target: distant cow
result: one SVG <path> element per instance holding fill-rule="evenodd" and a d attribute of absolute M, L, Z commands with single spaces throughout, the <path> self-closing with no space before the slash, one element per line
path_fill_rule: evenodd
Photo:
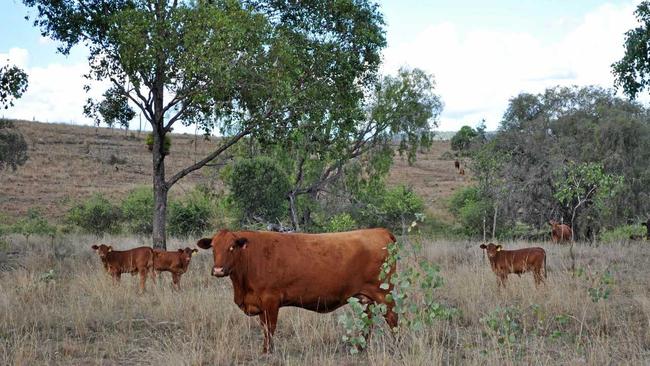
<path fill-rule="evenodd" d="M 520 275 L 526 272 L 532 272 L 534 277 L 535 284 L 538 285 L 543 282 L 546 277 L 546 255 L 544 249 L 538 247 L 513 250 L 503 250 L 502 245 L 488 244 L 481 244 L 480 248 L 486 250 L 493 271 L 497 276 L 497 281 L 499 286 L 505 287 L 507 278 L 510 273 L 514 273 Z"/>
<path fill-rule="evenodd" d="M 459 175 L 463 175 L 464 177 L 465 173 L 465 172 L 464 168 L 460 168 L 459 173 Z"/>
<path fill-rule="evenodd" d="M 121 274 L 128 273 L 135 275 L 137 272 L 140 276 L 140 290 L 144 292 L 147 273 L 153 269 L 153 250 L 149 247 L 140 247 L 122 251 L 113 250 L 113 246 L 102 244 L 100 245 L 92 245 L 92 249 L 98 254 L 106 271 L 111 275 L 115 282 L 120 282 Z"/>
<path fill-rule="evenodd" d="M 220 277 L 229 276 L 233 284 L 235 304 L 248 316 L 258 315 L 265 334 L 263 352 L 272 351 L 272 338 L 275 331 L 280 307 L 292 306 L 322 313 L 330 312 L 346 304 L 349 298 L 355 297 L 365 304 L 374 303 L 385 304 L 387 308 L 385 318 L 390 327 L 397 327 L 398 317 L 393 311 L 393 303 L 386 299 L 391 287 L 382 290 L 379 276 L 381 267 L 388 255 L 387 246 L 396 240 L 387 229 L 368 229 L 356 231 L 324 234 L 309 234 L 243 231 L 235 232 L 223 230 L 212 237 L 199 240 L 197 244 L 202 249 L 212 248 L 214 259 L 213 276 Z M 396 270 L 393 264 L 391 274 Z"/>
<path fill-rule="evenodd" d="M 454 163 L 455 168 L 458 170 L 460 169 L 460 162 L 457 160 L 455 160 Z"/>
<path fill-rule="evenodd" d="M 549 224 L 551 227 L 551 236 L 553 243 L 560 243 L 566 241 L 572 241 L 572 228 L 565 224 L 561 224 L 554 220 L 549 220 Z"/>
<path fill-rule="evenodd" d="M 176 289 L 180 289 L 180 281 L 181 275 L 185 273 L 189 266 L 192 256 L 196 254 L 198 250 L 187 247 L 176 251 L 165 251 L 157 249 L 154 249 L 153 260 L 153 269 L 152 274 L 155 281 L 155 272 L 159 274 L 163 271 L 169 271 L 172 275 L 172 284 Z"/>

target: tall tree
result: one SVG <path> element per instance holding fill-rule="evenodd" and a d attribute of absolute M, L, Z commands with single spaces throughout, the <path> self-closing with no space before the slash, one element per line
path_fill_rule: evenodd
<path fill-rule="evenodd" d="M 643 1 L 637 7 L 634 13 L 640 25 L 634 28 L 625 33 L 625 43 L 624 41 L 625 52 L 622 59 L 612 64 L 612 70 L 615 77 L 615 85 L 622 88 L 624 93 L 631 98 L 634 99 L 645 89 L 650 85 L 650 1 Z"/>
<path fill-rule="evenodd" d="M 15 100 L 21 97 L 26 90 L 28 85 L 28 76 L 23 70 L 16 66 L 6 64 L 0 68 L 0 107 L 7 109 L 12 106 Z"/>
<path fill-rule="evenodd" d="M 59 51 L 65 54 L 75 45 L 81 43 L 89 48 L 90 79 L 110 80 L 114 91 L 109 97 L 124 96 L 140 111 L 153 128 L 152 152 L 154 200 L 153 239 L 155 247 L 165 247 L 165 222 L 168 190 L 179 180 L 213 160 L 247 135 L 269 141 L 283 138 L 296 126 L 309 120 L 322 121 L 322 116 L 335 115 L 358 103 L 364 94 L 358 85 L 369 85 L 375 80 L 381 51 L 385 44 L 382 16 L 375 5 L 366 0 L 307 1 L 270 0 L 66 0 L 23 0 L 26 5 L 38 9 L 34 23 L 46 35 L 61 42 Z M 164 138 L 175 123 L 196 126 L 207 133 L 216 129 L 224 136 L 220 145 L 203 159 L 168 177 L 165 172 Z"/>
<path fill-rule="evenodd" d="M 4 120 L 0 120 L 0 171 L 8 167 L 16 170 L 18 166 L 23 165 L 27 160 L 27 144 L 22 134 L 16 129 L 11 121 Z M 23 70 L 16 66 L 6 64 L 0 68 L 0 108 L 7 109 L 12 106 L 15 100 L 21 97 L 26 90 L 28 85 L 28 76 Z"/>

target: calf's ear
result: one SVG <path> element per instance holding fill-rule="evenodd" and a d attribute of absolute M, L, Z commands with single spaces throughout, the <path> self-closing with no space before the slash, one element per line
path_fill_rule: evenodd
<path fill-rule="evenodd" d="M 208 249 L 212 247 L 212 238 L 202 238 L 197 242 L 197 246 L 203 249 Z"/>
<path fill-rule="evenodd" d="M 111 252 L 113 250 L 112 246 L 108 246 L 108 252 Z"/>
<path fill-rule="evenodd" d="M 98 250 L 99 248 L 100 247 L 96 245 L 92 245 L 91 248 L 94 250 Z"/>
<path fill-rule="evenodd" d="M 198 249 L 194 248 L 192 250 L 192 256 L 196 255 L 198 253 Z"/>
<path fill-rule="evenodd" d="M 183 253 L 185 251 L 182 249 L 178 249 L 179 254 L 180 253 Z"/>
<path fill-rule="evenodd" d="M 503 249 L 502 245 L 497 245 L 496 249 L 497 251 L 501 251 Z"/>
<path fill-rule="evenodd" d="M 482 249 L 486 249 L 486 245 L 485 244 L 481 244 L 480 247 Z"/>

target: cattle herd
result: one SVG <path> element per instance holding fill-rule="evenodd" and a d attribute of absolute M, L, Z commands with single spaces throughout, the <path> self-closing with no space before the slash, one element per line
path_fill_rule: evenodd
<path fill-rule="evenodd" d="M 386 298 L 393 286 L 383 286 L 379 278 L 381 268 L 388 256 L 387 246 L 396 241 L 395 237 L 386 229 L 378 228 L 335 233 L 313 234 L 254 231 L 234 231 L 222 230 L 212 237 L 199 240 L 197 244 L 201 249 L 212 250 L 214 264 L 210 275 L 217 277 L 230 277 L 233 287 L 235 304 L 248 316 L 258 316 L 264 332 L 263 352 L 271 352 L 273 347 L 272 339 L 276 328 L 279 308 L 288 306 L 297 307 L 321 313 L 330 312 L 346 304 L 349 298 L 355 297 L 363 304 L 384 304 L 387 309 L 384 318 L 391 328 L 397 327 L 398 315 L 393 310 L 393 303 Z M 171 272 L 173 288 L 180 290 L 180 278 L 188 269 L 192 256 L 198 253 L 197 249 L 187 248 L 176 251 L 165 251 L 144 247 L 121 251 L 115 250 L 109 245 L 102 244 L 92 246 L 99 256 L 106 271 L 118 282 L 122 273 L 140 274 L 140 290 L 144 292 L 146 279 L 149 274 L 155 283 L 157 273 L 164 271 Z M 505 287 L 507 276 L 512 273 L 520 275 L 531 271 L 536 286 L 542 284 L 546 278 L 546 252 L 539 247 L 505 251 L 501 245 L 489 243 L 479 245 L 487 254 L 492 270 L 497 277 L 498 287 Z M 551 220 L 551 237 L 554 244 L 572 240 L 571 227 Z M 394 263 L 389 272 L 389 276 L 397 270 Z"/>

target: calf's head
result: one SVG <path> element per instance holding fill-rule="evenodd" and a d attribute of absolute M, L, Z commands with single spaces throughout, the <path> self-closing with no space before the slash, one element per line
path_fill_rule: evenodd
<path fill-rule="evenodd" d="M 233 272 L 240 256 L 247 247 L 248 240 L 243 237 L 238 237 L 233 233 L 226 230 L 223 230 L 212 238 L 203 238 L 197 242 L 197 246 L 203 249 L 207 249 L 212 248 L 214 261 L 214 266 L 211 275 L 218 277 L 222 277 L 227 276 Z"/>
<path fill-rule="evenodd" d="M 106 258 L 107 254 L 113 250 L 112 246 L 108 246 L 104 244 L 100 244 L 99 246 L 97 245 L 92 245 L 92 249 L 97 253 L 102 260 Z"/>
<path fill-rule="evenodd" d="M 487 254 L 489 258 L 494 258 L 498 252 L 500 251 L 504 248 L 500 245 L 496 245 L 492 243 L 488 243 L 490 244 L 482 244 L 481 243 L 480 248 L 486 250 Z"/>
<path fill-rule="evenodd" d="M 187 247 L 183 249 L 178 249 L 182 263 L 186 265 L 190 263 L 192 256 L 193 256 L 199 252 L 197 251 L 199 250 Z"/>

